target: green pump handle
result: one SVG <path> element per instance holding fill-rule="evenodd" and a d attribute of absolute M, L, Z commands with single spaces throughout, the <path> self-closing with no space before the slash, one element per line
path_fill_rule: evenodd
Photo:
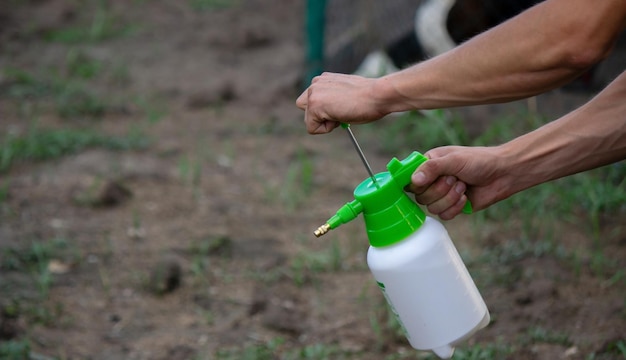
<path fill-rule="evenodd" d="M 397 183 L 406 185 L 410 184 L 412 175 L 420 165 L 427 161 L 427 157 L 416 151 L 415 151 L 408 156 L 408 157 L 401 161 L 394 157 L 387 165 L 387 168 L 395 179 Z M 461 212 L 467 214 L 473 214 L 473 209 L 471 203 L 468 198 Z"/>

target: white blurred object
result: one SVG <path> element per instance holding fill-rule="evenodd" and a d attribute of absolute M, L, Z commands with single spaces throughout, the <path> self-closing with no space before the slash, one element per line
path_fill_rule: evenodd
<path fill-rule="evenodd" d="M 428 56 L 436 56 L 453 48 L 457 45 L 450 36 L 447 29 L 447 19 L 451 8 L 455 4 L 456 0 L 426 0 L 421 2 L 416 12 L 415 19 L 415 31 L 418 41 L 421 45 Z"/>
<path fill-rule="evenodd" d="M 370 78 L 375 78 L 379 77 L 395 72 L 399 70 L 393 63 L 390 57 L 382 50 L 380 50 L 369 53 L 353 74 L 357 75 Z"/>

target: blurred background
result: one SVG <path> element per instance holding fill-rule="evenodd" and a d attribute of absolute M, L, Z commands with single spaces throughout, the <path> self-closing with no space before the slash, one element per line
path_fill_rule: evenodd
<path fill-rule="evenodd" d="M 294 101 L 312 77 L 325 70 L 379 77 L 440 53 L 532 6 L 537 1 L 357 0 L 183 0 L 4 0 L 0 5 L 0 359 L 434 359 L 433 355 L 411 349 L 364 263 L 368 244 L 360 218 L 317 240 L 311 233 L 352 197 L 353 188 L 368 175 L 343 131 L 321 136 L 307 135 Z M 623 162 L 532 188 L 479 213 L 444 222 L 492 313 L 492 323 L 456 350 L 455 359 L 626 359 L 626 206 L 625 167 Z M 626 47 L 622 38 L 612 55 L 572 84 L 531 99 L 505 104 L 397 114 L 353 129 L 375 172 L 384 171 L 388 160 L 443 145 L 495 145 L 547 123 L 587 101 L 623 69 Z"/>

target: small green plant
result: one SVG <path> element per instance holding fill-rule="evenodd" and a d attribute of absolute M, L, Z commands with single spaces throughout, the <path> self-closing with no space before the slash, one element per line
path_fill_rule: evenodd
<path fill-rule="evenodd" d="M 281 357 L 285 360 L 310 360 L 327 359 L 342 360 L 359 358 L 351 351 L 345 350 L 336 345 L 330 344 L 314 344 L 305 346 L 299 349 L 291 350 Z"/>
<path fill-rule="evenodd" d="M 22 105 L 29 104 L 29 112 L 31 112 L 30 107 L 42 104 L 46 105 L 51 102 L 59 116 L 66 118 L 100 118 L 110 106 L 104 99 L 82 82 L 86 76 L 95 71 L 96 64 L 92 63 L 85 63 L 89 60 L 79 60 L 80 56 L 71 54 L 67 65 L 70 78 L 64 78 L 56 75 L 57 71 L 53 69 L 51 75 L 32 74 L 24 70 L 13 68 L 5 68 L 4 73 L 7 79 L 8 87 L 0 90 L 0 94 L 5 94 L 10 98 L 19 100 Z M 81 78 L 71 78 L 77 75 Z"/>
<path fill-rule="evenodd" d="M 85 9 L 84 13 L 93 14 L 90 20 L 72 27 L 68 27 L 59 29 L 52 29 L 45 32 L 43 36 L 45 40 L 52 42 L 57 42 L 69 44 L 90 43 L 95 43 L 131 34 L 136 28 L 124 24 L 119 18 L 114 15 L 108 7 L 107 2 L 99 0 L 95 5 L 95 9 Z M 91 1 L 92 7 L 94 2 Z"/>
<path fill-rule="evenodd" d="M 343 256 L 338 242 L 334 241 L 332 245 L 326 250 L 320 252 L 316 252 L 308 250 L 298 253 L 292 260 L 290 265 L 291 275 L 296 284 L 300 286 L 307 282 L 310 278 L 312 274 L 333 271 L 337 271 L 341 269 L 343 264 Z"/>
<path fill-rule="evenodd" d="M 52 86 L 49 82 L 41 80 L 39 77 L 21 69 L 12 67 L 5 67 L 3 72 L 7 86 L 1 90 L 0 94 L 6 95 L 11 98 L 26 99 L 37 99 L 50 94 L 52 91 Z"/>
<path fill-rule="evenodd" d="M 301 203 L 305 201 L 312 192 L 313 186 L 314 164 L 310 157 L 304 149 L 298 149 L 297 153 L 296 160 L 291 163 L 287 169 L 286 178 L 280 190 L 280 197 L 290 209 L 297 208 Z"/>
<path fill-rule="evenodd" d="M 508 345 L 497 343 L 489 343 L 485 344 L 478 344 L 471 346 L 460 346 L 456 349 L 454 354 L 451 359 L 454 360 L 483 360 L 508 359 L 514 352 L 514 348 Z M 440 359 L 433 354 L 429 354 L 419 358 L 423 360 L 433 360 Z"/>
<path fill-rule="evenodd" d="M 539 326 L 535 326 L 528 329 L 521 342 L 524 344 L 542 343 L 546 343 L 555 344 L 566 346 L 571 346 L 572 344 L 567 334 L 550 331 L 546 329 Z"/>
<path fill-rule="evenodd" d="M 71 119 L 84 118 L 99 118 L 103 116 L 107 109 L 107 105 L 102 98 L 90 90 L 80 84 L 69 82 L 61 84 L 55 99 L 55 103 L 58 114 L 63 118 Z"/>
<path fill-rule="evenodd" d="M 81 79 L 91 79 L 97 76 L 101 71 L 103 67 L 102 63 L 92 58 L 80 50 L 74 49 L 70 49 L 66 56 L 66 69 L 69 76 Z"/>
<path fill-rule="evenodd" d="M 145 115 L 148 123 L 153 124 L 157 123 L 164 117 L 167 112 L 163 102 L 160 102 L 153 99 L 149 99 L 145 97 L 138 97 L 135 101 L 135 103 Z"/>
<path fill-rule="evenodd" d="M 5 182 L 0 182 L 0 205 L 6 202 L 9 196 L 9 182 L 7 181 L 3 181 Z"/>
<path fill-rule="evenodd" d="M 276 359 L 275 353 L 285 341 L 281 338 L 276 338 L 264 343 L 248 345 L 242 348 L 228 349 L 224 349 L 218 350 L 215 354 L 215 360 L 272 360 Z"/>

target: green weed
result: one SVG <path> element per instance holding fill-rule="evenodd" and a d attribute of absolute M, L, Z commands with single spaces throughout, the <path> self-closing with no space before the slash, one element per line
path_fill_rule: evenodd
<path fill-rule="evenodd" d="M 104 115 L 108 107 L 104 100 L 93 92 L 80 84 L 70 83 L 65 83 L 59 90 L 55 99 L 56 108 L 59 116 L 70 119 L 83 118 L 99 118 Z"/>
<path fill-rule="evenodd" d="M 86 130 L 62 129 L 36 129 L 23 136 L 7 135 L 0 145 L 0 173 L 5 172 L 15 163 L 25 161 L 40 161 L 58 158 L 69 154 L 73 154 L 90 147 L 98 147 L 113 150 L 125 150 L 142 148 L 147 145 L 147 140 L 142 134 L 130 132 L 126 137 L 109 136 Z"/>
<path fill-rule="evenodd" d="M 95 9 L 83 10 L 86 14 L 88 10 L 93 16 L 90 20 L 75 26 L 58 29 L 53 29 L 46 31 L 43 35 L 44 39 L 51 42 L 58 42 L 67 44 L 94 43 L 129 35 L 134 32 L 137 28 L 125 24 L 111 12 L 105 1 L 98 0 Z"/>
<path fill-rule="evenodd" d="M 215 354 L 215 360 L 273 360 L 276 358 L 274 354 L 284 342 L 284 339 L 280 338 L 275 338 L 270 341 L 265 343 L 249 345 L 242 348 L 232 349 L 225 350 L 225 349 L 218 350 Z"/>
<path fill-rule="evenodd" d="M 34 75 L 29 72 L 13 67 L 7 67 L 3 69 L 5 85 L 4 88 L 0 88 L 0 93 L 12 98 L 25 99 L 37 99 L 50 94 L 52 91 L 53 86 L 48 81 L 44 81 L 38 76 Z"/>
<path fill-rule="evenodd" d="M 237 4 L 239 2 L 236 0 L 189 0 L 190 6 L 195 10 L 201 11 L 210 10 L 215 10 L 227 8 L 231 7 Z"/>
<path fill-rule="evenodd" d="M 57 113 L 64 118 L 99 118 L 105 113 L 109 106 L 102 98 L 80 81 L 76 81 L 70 78 L 66 79 L 56 76 L 41 76 L 18 69 L 10 68 L 4 70 L 8 85 L 5 89 L 0 89 L 0 94 L 5 93 L 8 97 L 23 101 L 27 100 L 35 104 L 51 100 Z M 79 70 L 77 65 L 72 65 L 73 71 L 80 72 L 87 72 L 87 70 Z"/>
<path fill-rule="evenodd" d="M 467 144 L 469 140 L 468 135 L 462 122 L 457 118 L 451 115 L 451 113 L 443 110 L 434 110 L 422 112 L 407 112 L 401 115 L 390 123 L 378 124 L 373 124 L 364 128 L 367 137 L 375 137 L 380 143 L 381 151 L 394 155 L 409 152 L 415 150 L 423 152 L 436 147 L 450 144 L 461 145 Z M 385 126 L 381 130 L 380 126 Z"/>
<path fill-rule="evenodd" d="M 309 197 L 312 191 L 313 187 L 314 163 L 304 149 L 299 149 L 296 156 L 296 160 L 292 162 L 288 167 L 285 180 L 281 187 L 279 196 L 286 204 L 289 209 L 295 209 Z"/>
<path fill-rule="evenodd" d="M 9 182 L 7 181 L 2 181 L 4 182 L 0 182 L 0 205 L 1 205 L 6 202 L 9 196 Z"/>
<path fill-rule="evenodd" d="M 527 345 L 535 343 L 545 343 L 561 345 L 566 346 L 571 346 L 572 344 L 567 334 L 556 332 L 550 331 L 541 327 L 536 326 L 529 328 L 521 341 L 522 344 Z"/>
<path fill-rule="evenodd" d="M 253 344 L 240 348 L 224 350 L 218 350 L 215 354 L 215 360 L 274 360 L 278 359 L 285 360 L 308 360 L 331 359 L 339 360 L 350 359 L 358 359 L 358 353 L 340 348 L 339 346 L 331 344 L 312 344 L 294 348 L 286 349 L 285 344 L 286 341 L 279 337 L 263 343 Z"/>
<path fill-rule="evenodd" d="M 309 345 L 302 348 L 289 351 L 283 356 L 283 359 L 288 360 L 306 360 L 329 359 L 341 360 L 359 358 L 354 356 L 355 354 L 351 351 L 345 350 L 336 345 L 318 344 L 312 344 L 314 345 Z"/>
<path fill-rule="evenodd" d="M 165 107 L 164 102 L 153 99 L 149 99 L 145 97 L 138 97 L 135 101 L 135 103 L 145 115 L 148 123 L 153 124 L 157 123 L 166 115 L 167 111 Z"/>
<path fill-rule="evenodd" d="M 290 273 L 295 283 L 299 286 L 304 285 L 307 281 L 311 279 L 312 274 L 334 271 L 337 271 L 341 269 L 343 264 L 343 257 L 338 241 L 333 241 L 332 245 L 326 250 L 319 252 L 311 251 L 309 250 L 298 253 L 292 260 L 290 264 Z"/>
<path fill-rule="evenodd" d="M 489 343 L 485 344 L 478 344 L 468 347 L 461 346 L 456 349 L 454 354 L 451 359 L 454 360 L 482 360 L 505 359 L 514 352 L 514 348 L 506 344 L 494 343 Z M 427 354 L 419 359 L 428 360 L 433 360 L 440 359 L 433 354 Z"/>
<path fill-rule="evenodd" d="M 66 70 L 69 76 L 71 77 L 83 79 L 91 79 L 97 76 L 103 70 L 103 64 L 99 61 L 95 60 L 80 50 L 74 49 L 70 49 L 66 56 Z"/>
<path fill-rule="evenodd" d="M 11 360 L 17 360 L 30 359 L 30 354 L 31 350 L 30 343 L 25 340 L 11 340 L 4 342 L 0 342 L 0 359 Z"/>

